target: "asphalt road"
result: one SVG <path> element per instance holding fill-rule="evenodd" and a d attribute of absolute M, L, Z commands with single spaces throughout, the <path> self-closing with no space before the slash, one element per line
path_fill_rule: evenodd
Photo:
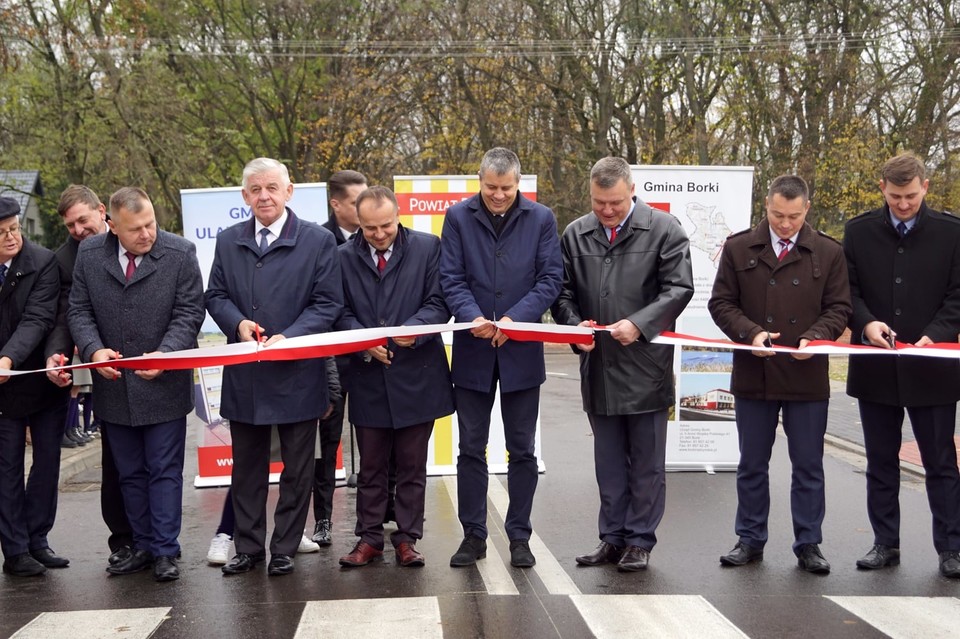
<path fill-rule="evenodd" d="M 548 379 L 542 394 L 543 473 L 535 502 L 533 549 L 539 563 L 531 570 L 512 569 L 501 525 L 505 508 L 505 477 L 491 477 L 491 534 L 489 555 L 474 568 L 452 569 L 447 565 L 460 540 L 453 478 L 428 479 L 426 535 L 419 545 L 428 563 L 423 569 L 400 569 L 389 550 L 384 562 L 358 569 L 342 570 L 336 560 L 353 546 L 354 489 L 336 490 L 334 546 L 313 555 L 299 555 L 292 576 L 268 577 L 265 570 L 228 578 L 204 562 L 207 546 L 215 530 L 226 490 L 190 488 L 196 462 L 188 453 L 184 507 L 182 579 L 158 585 L 149 572 L 110 578 L 104 571 L 108 554 L 95 470 L 79 474 L 62 492 L 58 522 L 51 536 L 53 548 L 71 559 L 71 566 L 31 580 L 0 576 L 0 637 L 159 637 L 163 638 L 258 637 L 534 637 L 912 637 L 960 637 L 960 582 L 939 577 L 930 532 L 930 518 L 920 478 L 905 474 L 901 494 L 903 518 L 901 566 L 878 572 L 858 572 L 853 564 L 873 543 L 866 516 L 862 456 L 830 445 L 826 464 L 828 502 L 822 549 L 834 568 L 828 577 L 801 572 L 790 549 L 789 470 L 784 439 L 779 438 L 771 466 L 771 536 L 763 562 L 738 569 L 721 568 L 717 559 L 734 545 L 735 474 L 669 473 L 666 511 L 647 572 L 621 575 L 612 567 L 578 568 L 573 557 L 596 546 L 598 497 L 593 474 L 591 435 L 581 408 L 575 356 L 560 350 L 547 354 Z"/>

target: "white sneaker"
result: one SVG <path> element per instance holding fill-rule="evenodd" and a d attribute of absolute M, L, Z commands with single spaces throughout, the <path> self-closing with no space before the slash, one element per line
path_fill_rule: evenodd
<path fill-rule="evenodd" d="M 299 553 L 311 553 L 319 551 L 319 545 L 307 537 L 305 533 L 302 537 L 300 544 L 297 551 Z"/>
<path fill-rule="evenodd" d="M 209 565 L 222 565 L 226 564 L 229 558 L 232 542 L 232 537 L 224 533 L 218 533 L 211 541 L 206 559 Z"/>

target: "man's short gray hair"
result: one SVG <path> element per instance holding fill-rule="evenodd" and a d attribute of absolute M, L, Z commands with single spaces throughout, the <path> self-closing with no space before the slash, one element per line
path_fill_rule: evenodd
<path fill-rule="evenodd" d="M 242 187 L 246 189 L 250 178 L 254 176 L 269 172 L 275 171 L 279 172 L 284 182 L 284 186 L 290 183 L 289 173 L 287 167 L 282 163 L 274 159 L 263 157 L 249 161 L 243 169 L 242 178 Z"/>
<path fill-rule="evenodd" d="M 150 199 L 147 193 L 142 189 L 137 187 L 129 186 L 121 188 L 112 194 L 109 201 L 109 206 L 111 214 L 115 214 L 122 209 L 135 214 L 141 212 L 145 203 L 150 203 Z"/>
<path fill-rule="evenodd" d="M 521 166 L 518 156 L 511 150 L 501 147 L 496 147 L 487 151 L 482 158 L 479 170 L 479 175 L 481 178 L 488 172 L 492 171 L 495 175 L 500 176 L 513 172 L 518 181 L 521 176 Z"/>
<path fill-rule="evenodd" d="M 604 189 L 610 189 L 621 180 L 625 182 L 628 188 L 633 185 L 631 168 L 627 161 L 618 157 L 605 157 L 595 163 L 591 170 L 590 177 L 591 182 Z"/>

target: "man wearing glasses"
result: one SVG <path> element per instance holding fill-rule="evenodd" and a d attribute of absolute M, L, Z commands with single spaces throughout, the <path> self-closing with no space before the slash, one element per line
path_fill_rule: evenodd
<path fill-rule="evenodd" d="M 4 557 L 2 572 L 21 577 L 41 575 L 49 568 L 67 567 L 69 561 L 56 555 L 49 547 L 46 537 L 55 519 L 59 475 L 60 447 L 67 402 L 66 391 L 53 385 L 42 375 L 0 376 L 0 543 Z M 22 238 L 19 218 L 21 205 L 14 198 L 0 197 L 0 370 L 43 369 L 45 341 L 56 320 L 60 282 L 55 254 Z M 30 425 L 33 444 L 33 464 L 25 487 L 23 482 L 26 428 Z"/>

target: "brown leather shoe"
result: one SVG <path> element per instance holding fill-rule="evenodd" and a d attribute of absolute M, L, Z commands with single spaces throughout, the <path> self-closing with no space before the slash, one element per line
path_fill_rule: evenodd
<path fill-rule="evenodd" d="M 586 566 L 596 566 L 608 563 L 617 563 L 620 559 L 624 551 L 623 546 L 618 546 L 605 542 L 601 542 L 592 553 L 579 556 L 575 559 L 578 564 Z"/>
<path fill-rule="evenodd" d="M 647 569 L 649 558 L 649 551 L 638 546 L 628 546 L 617 564 L 618 571 L 623 572 L 633 572 Z"/>
<path fill-rule="evenodd" d="M 346 567 L 356 567 L 368 565 L 371 561 L 382 558 L 383 551 L 375 548 L 369 544 L 363 541 L 358 541 L 353 550 L 348 554 L 339 559 L 340 565 Z"/>
<path fill-rule="evenodd" d="M 404 567 L 420 567 L 424 566 L 425 562 L 424 556 L 418 551 L 413 543 L 408 542 L 404 542 L 399 544 L 395 547 L 396 559 L 399 564 Z"/>

